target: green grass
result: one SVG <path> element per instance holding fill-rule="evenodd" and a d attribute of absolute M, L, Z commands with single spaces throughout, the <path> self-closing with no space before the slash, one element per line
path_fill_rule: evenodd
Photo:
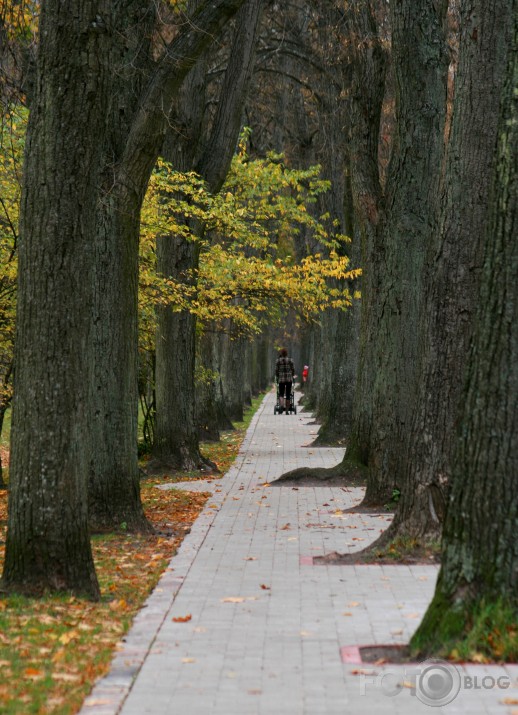
<path fill-rule="evenodd" d="M 381 548 L 374 553 L 376 559 L 393 559 L 394 561 L 417 560 L 428 561 L 432 562 L 438 561 L 440 553 L 440 544 L 437 542 L 424 542 L 416 538 L 399 536 L 393 540 L 383 548 Z"/>
<path fill-rule="evenodd" d="M 5 413 L 4 420 L 1 433 L 0 434 L 0 446 L 5 448 L 9 448 L 10 431 L 11 425 L 11 408 L 9 407 Z"/>
<path fill-rule="evenodd" d="M 472 662 L 485 663 L 518 661 L 518 611 L 516 604 L 500 599 L 490 602 L 483 599 L 450 603 L 442 593 L 436 594 L 421 624 L 412 638 L 410 646 L 413 653 L 423 657 L 436 656 L 459 662 Z"/>

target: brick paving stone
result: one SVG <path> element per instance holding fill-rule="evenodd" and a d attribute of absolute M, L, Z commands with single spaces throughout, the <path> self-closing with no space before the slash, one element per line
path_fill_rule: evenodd
<path fill-rule="evenodd" d="M 409 675 L 406 666 L 379 666 L 342 662 L 341 649 L 349 646 L 407 643 L 432 597 L 437 571 L 436 565 L 389 565 L 332 566 L 312 565 L 313 555 L 362 550 L 390 524 L 390 515 L 344 513 L 362 500 L 362 488 L 264 486 L 288 470 L 303 466 L 331 467 L 341 461 L 343 449 L 310 447 L 317 431 L 310 414 L 273 415 L 274 393 L 269 393 L 253 419 L 235 464 L 221 482 L 182 484 L 180 488 L 205 489 L 208 485 L 214 494 L 179 549 L 115 657 L 109 674 L 97 683 L 81 709 L 81 715 L 166 715 L 183 712 L 193 715 L 361 715 L 413 715 L 434 712 L 467 715 L 509 715 L 513 709 L 502 701 L 518 696 L 518 666 L 458 666 L 461 690 L 450 704 L 430 710 L 409 687 L 402 687 L 397 695 L 388 696 L 386 684 L 420 678 L 426 663 Z M 476 675 L 511 683 L 509 689 L 468 687 Z M 171 618 L 191 612 L 192 621 L 175 624 Z M 448 674 L 448 665 L 438 675 Z"/>

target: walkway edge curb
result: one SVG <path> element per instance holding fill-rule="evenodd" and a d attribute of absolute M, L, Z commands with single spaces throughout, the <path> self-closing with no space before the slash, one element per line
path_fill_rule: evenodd
<path fill-rule="evenodd" d="M 136 615 L 128 633 L 122 639 L 122 648 L 116 652 L 111 662 L 109 672 L 95 683 L 91 692 L 86 698 L 78 715 L 117 715 L 120 711 L 170 609 L 215 519 L 218 512 L 242 466 L 245 455 L 249 448 L 259 418 L 265 408 L 268 392 L 253 417 L 247 430 L 235 461 L 222 479 L 220 491 L 214 493 L 194 523 L 190 532 L 184 539 L 152 592 Z"/>

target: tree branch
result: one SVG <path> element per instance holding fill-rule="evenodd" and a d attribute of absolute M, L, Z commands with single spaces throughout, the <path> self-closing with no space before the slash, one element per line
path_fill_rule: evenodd
<path fill-rule="evenodd" d="M 242 5 L 245 0 L 206 0 L 200 6 L 187 20 L 179 35 L 170 42 L 149 83 L 131 129 L 119 169 L 118 176 L 122 186 L 135 193 L 141 201 L 147 184 L 168 127 L 168 119 L 175 96 L 186 76 L 203 52 L 214 40 L 228 21 Z"/>

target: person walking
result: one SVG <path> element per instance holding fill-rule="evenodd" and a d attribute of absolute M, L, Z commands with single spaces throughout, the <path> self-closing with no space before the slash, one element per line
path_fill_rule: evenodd
<path fill-rule="evenodd" d="M 295 375 L 294 361 L 288 355 L 287 350 L 283 348 L 280 352 L 280 354 L 276 361 L 275 374 L 279 389 L 279 394 L 280 414 L 285 410 L 287 414 L 291 404 L 292 387 Z"/>

